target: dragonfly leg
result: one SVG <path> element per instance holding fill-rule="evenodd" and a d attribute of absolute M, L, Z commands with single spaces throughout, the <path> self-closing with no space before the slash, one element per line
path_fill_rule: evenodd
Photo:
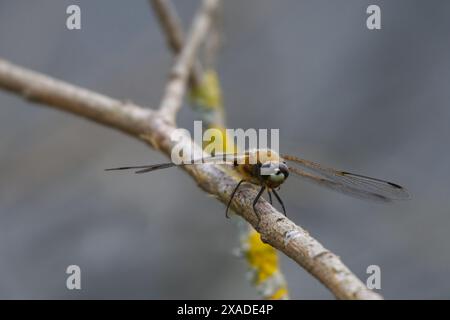
<path fill-rule="evenodd" d="M 256 205 L 263 192 L 265 191 L 266 187 L 264 186 L 263 185 L 255 198 L 253 202 L 253 209 L 258 219 L 258 223 L 259 225 L 260 217 L 256 210 Z"/>
<path fill-rule="evenodd" d="M 234 197 L 240 185 L 244 182 L 245 182 L 245 180 L 241 180 L 236 186 L 233 191 L 228 202 L 226 209 L 226 214 L 225 212 L 226 218 L 229 218 L 228 212 L 229 210 L 229 208 Z"/>
<path fill-rule="evenodd" d="M 277 192 L 273 189 L 272 190 L 272 191 L 277 199 L 281 205 L 283 210 L 283 214 L 286 216 L 287 216 L 286 214 L 286 210 L 283 202 Z"/>
<path fill-rule="evenodd" d="M 267 190 L 269 197 L 269 201 L 271 205 L 273 204 L 272 201 L 272 196 L 269 188 L 267 188 Z"/>

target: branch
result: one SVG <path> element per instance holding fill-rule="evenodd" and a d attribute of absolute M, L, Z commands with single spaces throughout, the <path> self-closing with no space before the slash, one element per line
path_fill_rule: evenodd
<path fill-rule="evenodd" d="M 161 114 L 133 104 L 129 104 L 49 77 L 12 64 L 0 58 L 0 87 L 21 96 L 26 99 L 43 104 L 84 117 L 110 127 L 118 129 L 144 141 L 156 149 L 169 156 L 175 143 L 170 138 L 170 134 L 177 128 Z M 252 209 L 252 200 L 256 195 L 256 190 L 250 186 L 239 191 L 232 204 L 234 210 L 246 220 L 260 233 L 263 240 L 284 253 L 304 268 L 325 285 L 337 298 L 346 299 L 381 299 L 380 295 L 369 290 L 341 261 L 339 257 L 326 249 L 305 230 L 295 224 L 275 209 L 265 200 L 258 201 L 258 210 L 261 215 L 261 221 L 259 225 Z M 184 166 L 183 169 L 187 171 L 202 189 L 213 195 L 223 203 L 227 202 L 237 181 L 224 167 L 216 165 L 202 165 L 200 166 Z"/>
<path fill-rule="evenodd" d="M 220 50 L 223 45 L 223 23 L 222 19 L 223 15 L 223 3 L 224 2 L 220 1 L 218 6 L 213 15 L 213 22 L 205 42 L 205 64 L 207 68 L 211 68 L 217 65 L 217 59 Z"/>
<path fill-rule="evenodd" d="M 224 113 L 220 85 L 215 71 L 210 66 L 204 73 L 200 61 L 196 59 L 189 75 L 189 80 L 191 105 L 196 112 L 200 114 L 200 117 L 204 123 L 210 122 L 209 124 L 220 128 L 224 128 Z M 181 25 L 179 15 L 171 0 L 149 0 L 155 12 L 167 41 L 169 47 L 175 55 L 179 54 L 182 48 L 184 42 L 183 35 L 183 29 Z M 222 3 L 219 0 L 211 14 L 210 28 L 205 40 L 206 43 L 211 43 L 206 50 L 211 62 L 214 60 L 215 51 L 218 50 L 220 39 L 217 23 L 219 11 L 222 7 Z M 218 41 L 210 41 L 213 38 Z"/>
<path fill-rule="evenodd" d="M 164 32 L 168 46 L 175 54 L 179 54 L 181 52 L 184 42 L 184 35 L 180 17 L 174 7 L 172 1 L 168 0 L 149 0 Z M 191 87 L 196 87 L 200 85 L 203 72 L 199 61 L 195 59 L 193 67 L 189 75 L 189 82 Z"/>
<path fill-rule="evenodd" d="M 182 105 L 183 97 L 186 91 L 186 83 L 194 62 L 196 56 L 196 52 L 206 35 L 211 22 L 211 17 L 218 4 L 218 0 L 204 0 L 201 8 L 195 17 L 190 31 L 185 44 L 172 69 L 170 79 L 166 87 L 164 96 L 161 102 L 160 109 L 160 113 L 164 115 L 170 122 L 175 123 L 176 114 Z"/>
<path fill-rule="evenodd" d="M 175 53 L 179 53 L 183 46 L 183 29 L 181 25 L 181 20 L 177 13 L 173 4 L 170 0 L 149 0 L 150 3 L 164 31 L 168 45 Z"/>

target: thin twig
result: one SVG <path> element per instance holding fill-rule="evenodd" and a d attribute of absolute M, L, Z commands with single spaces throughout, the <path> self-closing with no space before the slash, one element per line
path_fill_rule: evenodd
<path fill-rule="evenodd" d="M 173 4 L 170 0 L 149 0 L 164 32 L 162 33 L 166 36 L 166 40 L 170 49 L 176 54 L 180 53 L 184 43 L 184 35 L 181 20 Z M 200 62 L 196 58 L 189 76 L 189 83 L 192 88 L 200 85 L 203 72 Z"/>
<path fill-rule="evenodd" d="M 218 0 L 204 0 L 202 5 L 195 17 L 188 35 L 186 42 L 177 58 L 175 63 L 171 71 L 170 79 L 166 86 L 165 93 L 159 108 L 161 114 L 170 122 L 175 123 L 176 115 L 181 106 L 186 89 L 186 84 L 196 56 L 196 53 L 200 45 L 207 34 L 211 21 L 211 17 L 218 4 Z"/>
<path fill-rule="evenodd" d="M 223 3 L 224 2 L 220 1 L 218 7 L 214 12 L 211 27 L 205 42 L 205 64 L 206 68 L 214 68 L 216 65 L 219 52 L 223 44 L 223 23 L 222 19 L 223 13 Z"/>
<path fill-rule="evenodd" d="M 183 46 L 183 41 L 184 35 L 180 17 L 177 13 L 173 4 L 170 0 L 149 0 L 158 19 L 164 31 L 168 45 L 175 53 L 179 53 Z"/>
<path fill-rule="evenodd" d="M 0 87 L 19 95 L 34 102 L 52 106 L 58 109 L 76 114 L 105 125 L 125 132 L 144 141 L 169 156 L 175 143 L 170 137 L 176 127 L 158 112 L 154 112 L 142 107 L 132 104 L 128 104 L 92 91 L 75 86 L 39 73 L 31 71 L 0 59 Z M 258 204 L 258 211 L 261 215 L 261 221 L 259 225 L 252 209 L 252 200 L 256 195 L 255 189 L 250 187 L 238 192 L 232 204 L 234 210 L 252 225 L 260 233 L 263 240 L 287 255 L 308 271 L 328 288 L 337 298 L 346 299 L 381 299 L 380 295 L 369 290 L 341 261 L 339 257 L 326 249 L 305 230 L 295 224 L 275 209 L 266 200 L 261 200 Z M 223 167 L 215 165 L 204 165 L 200 166 L 184 166 L 184 170 L 188 172 L 202 189 L 218 198 L 221 202 L 226 203 L 236 183 L 236 179 Z"/>

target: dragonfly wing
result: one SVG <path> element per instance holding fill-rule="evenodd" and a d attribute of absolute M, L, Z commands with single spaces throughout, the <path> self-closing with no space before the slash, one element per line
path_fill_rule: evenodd
<path fill-rule="evenodd" d="M 130 166 L 118 167 L 105 169 L 105 171 L 116 171 L 120 170 L 139 169 L 134 173 L 143 173 L 152 171 L 171 167 L 176 166 L 176 164 L 169 162 L 170 163 L 165 163 L 148 165 Z"/>
<path fill-rule="evenodd" d="M 104 169 L 107 171 L 127 170 L 134 169 L 141 169 L 134 172 L 138 174 L 144 173 L 151 172 L 156 170 L 168 168 L 176 166 L 192 165 L 205 164 L 232 164 L 236 161 L 238 161 L 245 158 L 247 156 L 244 154 L 218 154 L 213 156 L 205 157 L 188 162 L 180 163 L 178 164 L 171 162 L 156 164 L 147 165 L 131 166 L 127 166 Z"/>
<path fill-rule="evenodd" d="M 382 180 L 348 172 L 335 170 L 330 168 L 324 167 L 316 163 L 292 156 L 283 156 L 286 160 L 294 162 L 303 168 L 289 167 L 292 172 L 311 181 L 334 190 L 360 198 L 369 199 L 379 201 L 388 202 L 394 200 L 408 199 L 410 197 L 406 189 L 399 185 L 394 183 Z"/>

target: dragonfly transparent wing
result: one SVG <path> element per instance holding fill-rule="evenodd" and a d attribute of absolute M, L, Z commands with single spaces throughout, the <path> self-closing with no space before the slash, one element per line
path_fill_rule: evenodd
<path fill-rule="evenodd" d="M 284 159 L 292 162 L 300 167 L 292 166 L 289 167 L 290 171 L 313 182 L 340 192 L 360 198 L 388 202 L 392 200 L 399 200 L 411 198 L 406 189 L 399 185 L 394 183 L 382 180 L 348 172 L 340 171 L 325 167 L 313 162 L 289 155 L 283 155 Z"/>
<path fill-rule="evenodd" d="M 107 171 L 126 170 L 135 169 L 140 169 L 134 172 L 138 174 L 144 173 L 151 172 L 156 170 L 168 168 L 176 166 L 192 165 L 205 164 L 228 164 L 232 165 L 235 161 L 239 161 L 243 159 L 248 156 L 245 154 L 218 154 L 213 156 L 205 157 L 200 159 L 196 159 L 190 162 L 186 162 L 178 164 L 171 162 L 156 164 L 147 165 L 131 166 L 127 166 L 104 169 Z"/>

